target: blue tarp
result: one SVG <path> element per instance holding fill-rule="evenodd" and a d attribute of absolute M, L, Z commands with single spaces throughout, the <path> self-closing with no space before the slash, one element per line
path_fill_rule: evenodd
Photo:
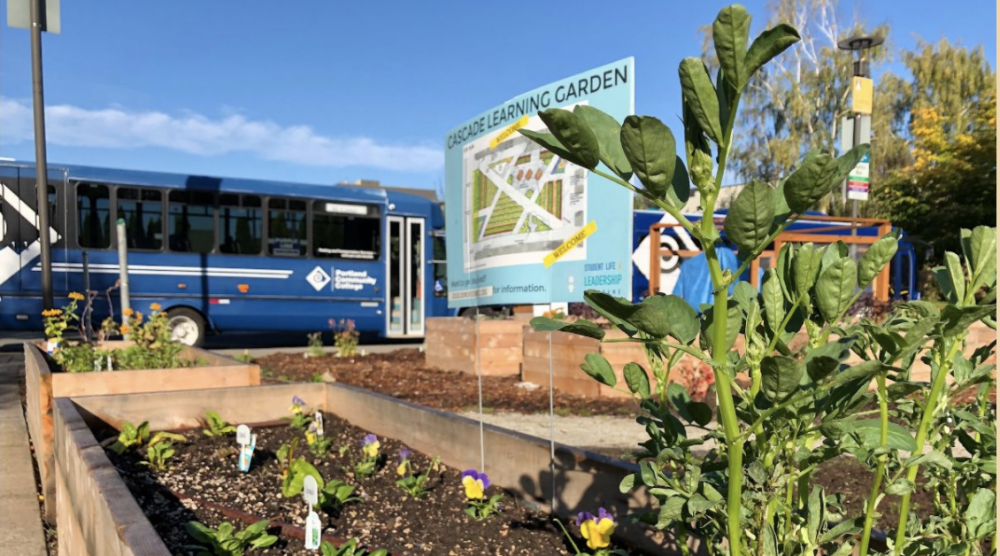
<path fill-rule="evenodd" d="M 705 254 L 701 253 L 684 261 L 680 268 L 680 273 L 672 293 L 682 298 L 690 304 L 696 311 L 700 312 L 699 306 L 703 304 L 711 304 L 713 300 L 712 292 L 713 286 Z M 734 272 L 739 269 L 739 262 L 735 254 L 729 249 L 722 248 L 716 250 L 722 270 Z M 730 288 L 730 295 L 736 282 Z"/>

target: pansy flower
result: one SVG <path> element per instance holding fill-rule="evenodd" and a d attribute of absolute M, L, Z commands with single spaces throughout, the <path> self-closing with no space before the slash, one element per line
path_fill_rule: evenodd
<path fill-rule="evenodd" d="M 409 462 L 408 459 L 412 455 L 412 451 L 408 449 L 404 448 L 398 452 L 398 459 L 399 463 L 397 467 L 397 473 L 399 476 L 403 476 L 406 474 Z"/>
<path fill-rule="evenodd" d="M 83 294 L 82 294 L 78 292 L 71 292 L 68 296 L 70 300 L 78 301 L 82 301 L 84 298 Z"/>
<path fill-rule="evenodd" d="M 480 473 L 473 469 L 465 470 L 461 475 L 462 483 L 465 489 L 466 497 L 470 500 L 482 500 L 485 496 L 485 492 L 489 487 L 491 483 L 488 477 L 485 473 Z"/>
<path fill-rule="evenodd" d="M 580 512 L 577 516 L 576 523 L 580 530 L 582 535 L 587 541 L 587 546 L 593 550 L 603 549 L 609 546 L 611 538 L 614 532 L 615 524 L 614 517 L 601 506 L 597 517 L 588 512 Z"/>
<path fill-rule="evenodd" d="M 292 413 L 297 414 L 301 414 L 305 405 L 304 401 L 296 395 L 297 396 L 293 396 L 292 405 L 289 409 Z"/>
<path fill-rule="evenodd" d="M 308 429 L 305 434 L 305 439 L 306 437 L 307 444 L 311 445 L 315 443 L 316 439 L 317 428 L 315 423 L 311 423 Z"/>
<path fill-rule="evenodd" d="M 361 441 L 364 455 L 369 458 L 373 458 L 377 457 L 380 446 L 380 443 L 374 434 L 367 434 Z"/>

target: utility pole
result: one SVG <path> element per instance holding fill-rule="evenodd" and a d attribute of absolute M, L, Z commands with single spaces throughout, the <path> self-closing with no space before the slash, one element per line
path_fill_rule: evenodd
<path fill-rule="evenodd" d="M 862 137 L 862 127 L 864 115 L 871 116 L 873 105 L 873 84 L 870 78 L 869 63 L 866 57 L 866 50 L 884 43 L 884 37 L 872 36 L 854 36 L 838 42 L 838 49 L 857 52 L 851 85 L 851 111 L 853 115 L 853 136 L 851 146 L 855 147 L 868 141 L 868 137 Z M 851 201 L 851 216 L 855 221 L 858 217 L 858 200 L 868 200 L 870 183 L 869 176 L 870 152 L 862 160 L 852 171 L 842 187 L 844 202 Z M 851 257 L 857 260 L 857 251 L 856 244 L 852 242 L 850 247 Z M 851 236 L 857 236 L 857 223 L 852 223 Z"/>
<path fill-rule="evenodd" d="M 48 200 L 47 161 L 45 131 L 44 97 L 41 35 L 44 21 L 43 12 L 43 0 L 29 0 L 31 19 L 31 47 L 35 145 L 36 155 L 36 187 L 38 224 L 41 253 L 41 278 L 43 309 L 53 309 L 50 224 L 49 219 L 50 210 Z"/>

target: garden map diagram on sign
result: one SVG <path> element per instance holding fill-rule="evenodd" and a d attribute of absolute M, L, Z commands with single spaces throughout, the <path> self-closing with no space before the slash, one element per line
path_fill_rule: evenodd
<path fill-rule="evenodd" d="M 468 143 L 463 150 L 463 171 L 465 222 L 464 247 L 466 272 L 488 268 L 537 263 L 586 225 L 586 197 L 587 175 L 585 170 L 564 160 L 518 133 L 509 134 L 509 138 L 493 146 L 493 140 L 504 131 Z M 586 257 L 586 241 L 582 243 L 559 260 L 580 260 Z M 544 123 L 536 116 L 529 118 L 525 129 L 545 130 Z"/>

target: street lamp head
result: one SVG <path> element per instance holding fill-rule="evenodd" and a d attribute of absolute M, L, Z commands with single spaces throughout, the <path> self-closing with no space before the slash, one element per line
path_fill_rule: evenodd
<path fill-rule="evenodd" d="M 859 51 L 874 47 L 883 44 L 886 37 L 882 36 L 871 36 L 857 35 L 842 40 L 838 42 L 838 47 L 840 50 Z"/>

